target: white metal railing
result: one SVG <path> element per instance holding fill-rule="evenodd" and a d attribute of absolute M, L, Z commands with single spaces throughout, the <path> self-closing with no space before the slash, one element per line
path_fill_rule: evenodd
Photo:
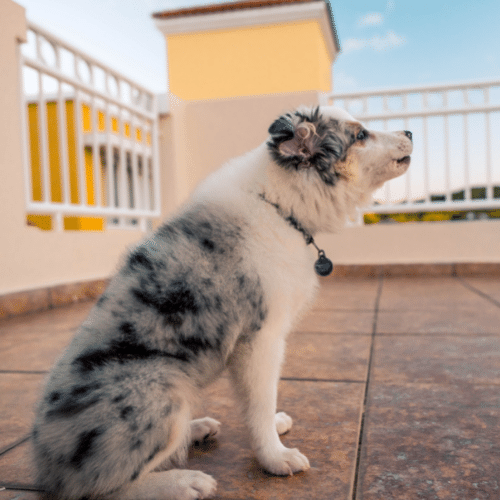
<path fill-rule="evenodd" d="M 139 224 L 141 229 L 146 231 L 148 220 L 160 216 L 160 183 L 158 149 L 158 119 L 156 98 L 153 93 L 29 21 L 28 26 L 28 43 L 18 48 L 22 86 L 21 93 L 23 127 L 26 206 L 28 214 L 52 215 L 57 229 L 63 228 L 65 217 L 106 217 L 109 225 L 121 227 Z"/>
<path fill-rule="evenodd" d="M 375 202 L 363 212 L 388 213 L 488 210 L 500 208 L 500 109 L 500 80 L 427 86 L 421 86 L 329 95 L 329 103 L 343 108 L 373 130 L 409 130 L 413 132 L 414 149 L 411 167 L 404 176 L 389 182 L 374 195 Z"/>

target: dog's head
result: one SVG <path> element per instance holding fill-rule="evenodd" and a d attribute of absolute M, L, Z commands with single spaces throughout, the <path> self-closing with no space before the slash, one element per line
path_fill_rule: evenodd
<path fill-rule="evenodd" d="M 345 111 L 332 107 L 322 107 L 307 111 L 300 110 L 280 116 L 269 128 L 270 139 L 267 144 L 272 157 L 277 164 L 287 169 L 292 169 L 298 172 L 311 172 L 319 177 L 325 185 L 334 186 L 340 180 L 350 183 L 355 183 L 362 191 L 374 191 L 386 181 L 403 174 L 410 166 L 410 155 L 413 149 L 411 133 L 407 131 L 393 132 L 377 132 L 368 130 Z"/>

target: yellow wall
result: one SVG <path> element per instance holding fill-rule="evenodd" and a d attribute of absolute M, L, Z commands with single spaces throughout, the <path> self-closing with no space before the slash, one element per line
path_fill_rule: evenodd
<path fill-rule="evenodd" d="M 322 91 L 326 92 L 331 90 L 331 59 L 319 24 L 316 20 L 274 25 L 258 26 L 183 34 L 167 35 L 170 92 L 185 100 L 197 100 L 306 91 Z"/>
<path fill-rule="evenodd" d="M 21 85 L 17 50 L 19 41 L 26 39 L 25 9 L 11 0 L 0 0 L 0 71 L 1 79 L 0 108 L 2 112 L 0 123 L 0 216 L 0 295 L 58 285 L 106 278 L 115 272 L 119 257 L 127 247 L 138 241 L 144 234 L 138 229 L 115 229 L 111 231 L 42 231 L 26 224 L 26 198 L 23 162 L 22 117 L 27 109 L 22 109 L 19 90 Z"/>
<path fill-rule="evenodd" d="M 49 164 L 49 183 L 50 193 L 48 197 L 51 202 L 63 202 L 63 189 L 61 165 L 59 154 L 60 139 L 58 122 L 59 116 L 56 102 L 46 102 L 47 132 L 47 145 Z M 38 103 L 29 103 L 28 108 L 28 130 L 32 180 L 31 185 L 33 201 L 43 201 L 43 175 L 41 167 L 39 126 L 40 120 Z M 77 142 L 76 119 L 73 100 L 66 100 L 66 129 L 68 166 L 65 174 L 69 179 L 69 202 L 76 205 L 80 202 L 78 170 L 77 165 Z M 83 155 L 85 177 L 83 197 L 86 204 L 95 207 L 97 194 L 94 187 L 94 180 L 93 151 L 91 146 L 80 146 L 84 148 Z M 63 220 L 63 226 L 65 230 L 84 230 L 102 231 L 105 227 L 105 219 L 97 217 L 86 217 L 66 216 Z M 51 215 L 27 214 L 27 224 L 45 230 L 53 230 L 52 219 Z M 84 134 L 92 133 L 91 108 L 85 104 L 81 104 L 81 128 Z M 124 122 L 121 127 L 117 118 L 112 116 L 111 123 L 111 131 L 117 134 L 121 133 L 130 140 L 132 134 L 130 123 Z M 101 196 L 101 203 L 106 206 L 106 191 L 107 175 L 98 155 L 96 159 L 97 167 L 100 171 L 102 191 Z M 98 132 L 105 132 L 108 121 L 106 115 L 103 111 L 98 110 L 97 121 Z M 134 138 L 138 143 L 145 142 L 151 145 L 151 137 L 149 133 L 144 137 L 143 131 L 139 128 L 135 128 Z"/>

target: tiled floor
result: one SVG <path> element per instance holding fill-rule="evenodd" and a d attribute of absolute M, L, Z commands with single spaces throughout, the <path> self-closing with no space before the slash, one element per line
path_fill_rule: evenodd
<path fill-rule="evenodd" d="M 325 282 L 314 309 L 292 333 L 280 388 L 279 409 L 287 411 L 295 420 L 291 432 L 281 438 L 287 446 L 297 447 L 309 457 L 312 469 L 288 478 L 274 477 L 263 472 L 254 460 L 225 377 L 210 389 L 200 416 L 207 414 L 224 423 L 220 438 L 190 451 L 189 467 L 213 474 L 219 483 L 217 500 L 381 500 L 446 499 L 467 500 L 500 499 L 500 278 L 431 278 L 338 279 Z M 0 499 L 34 500 L 37 496 L 30 469 L 28 433 L 39 388 L 47 371 L 91 306 L 85 303 L 0 322 L 0 485 Z"/>

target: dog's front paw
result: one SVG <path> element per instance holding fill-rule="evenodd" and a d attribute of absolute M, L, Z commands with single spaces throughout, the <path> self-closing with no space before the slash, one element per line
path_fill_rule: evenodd
<path fill-rule="evenodd" d="M 206 417 L 201 419 L 193 420 L 190 422 L 191 432 L 191 438 L 192 442 L 196 443 L 200 443 L 214 437 L 219 434 L 221 423 L 216 420 L 209 417 Z"/>
<path fill-rule="evenodd" d="M 264 456 L 259 456 L 259 461 L 266 471 L 276 475 L 292 475 L 295 473 L 307 470 L 311 467 L 306 456 L 301 453 L 296 448 L 292 449 L 282 446 L 282 447 Z"/>
<path fill-rule="evenodd" d="M 284 412 L 278 412 L 275 416 L 275 422 L 277 431 L 279 435 L 285 434 L 286 433 L 291 429 L 292 425 L 292 418 Z"/>

